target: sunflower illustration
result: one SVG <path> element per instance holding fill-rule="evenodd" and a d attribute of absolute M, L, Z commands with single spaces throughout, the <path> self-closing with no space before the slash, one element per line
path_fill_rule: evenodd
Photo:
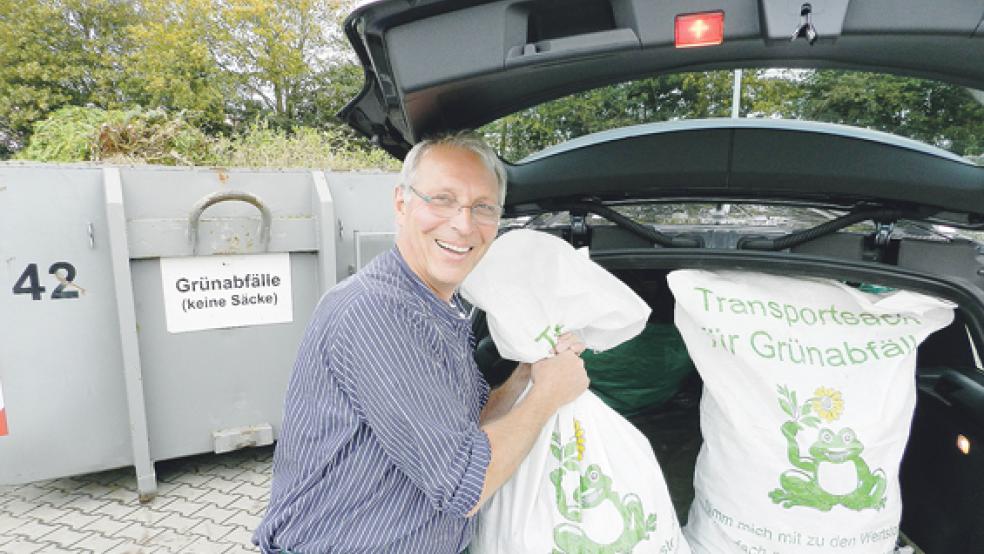
<path fill-rule="evenodd" d="M 844 404 L 840 391 L 824 387 L 818 387 L 814 393 L 814 397 L 809 400 L 814 412 L 826 422 L 830 422 L 839 418 L 843 412 Z"/>

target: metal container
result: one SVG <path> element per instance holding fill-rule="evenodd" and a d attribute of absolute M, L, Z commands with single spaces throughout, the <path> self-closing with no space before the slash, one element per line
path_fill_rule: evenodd
<path fill-rule="evenodd" d="M 0 165 L 0 273 L 6 286 L 0 302 L 0 405 L 5 409 L 8 433 L 0 438 L 0 484 L 14 484 L 133 465 L 136 469 L 138 493 L 146 501 L 157 491 L 153 461 L 272 443 L 279 431 L 284 393 L 301 336 L 321 294 L 393 243 L 393 173 L 350 174 L 297 170 L 236 170 L 191 168 Z"/>

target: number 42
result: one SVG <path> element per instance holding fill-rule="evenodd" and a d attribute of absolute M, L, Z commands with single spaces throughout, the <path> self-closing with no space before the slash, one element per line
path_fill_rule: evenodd
<path fill-rule="evenodd" d="M 52 291 L 51 299 L 66 299 L 79 298 L 78 290 L 65 291 L 66 286 L 71 286 L 78 288 L 73 282 L 76 276 L 76 268 L 68 262 L 57 262 L 49 266 L 48 273 L 55 276 L 60 284 Z M 33 300 L 41 300 L 46 288 L 40 284 L 37 264 L 31 263 L 26 268 L 12 288 L 14 294 L 30 294 Z M 64 278 L 59 274 L 59 270 L 65 270 Z"/>

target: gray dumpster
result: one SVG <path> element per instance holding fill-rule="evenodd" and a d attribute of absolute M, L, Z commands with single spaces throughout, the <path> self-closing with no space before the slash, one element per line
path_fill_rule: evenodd
<path fill-rule="evenodd" d="M 156 168 L 112 168 L 30 165 L 0 167 L 0 253 L 5 290 L 0 301 L 0 417 L 6 414 L 6 435 L 0 437 L 0 484 L 12 484 L 134 465 L 141 499 L 151 498 L 156 489 L 153 461 L 273 442 L 279 429 L 284 391 L 299 341 L 319 296 L 393 242 L 392 190 L 395 174 L 337 174 L 323 172 Z"/>

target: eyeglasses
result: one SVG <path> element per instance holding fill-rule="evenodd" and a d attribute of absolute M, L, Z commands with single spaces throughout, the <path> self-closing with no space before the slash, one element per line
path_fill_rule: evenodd
<path fill-rule="evenodd" d="M 498 205 L 482 203 L 478 203 L 471 206 L 462 206 L 454 197 L 444 194 L 440 194 L 432 196 L 421 193 L 409 185 L 410 190 L 425 202 L 433 213 L 439 217 L 446 218 L 451 218 L 455 216 L 464 208 L 468 209 L 476 223 L 483 225 L 497 225 L 503 209 Z"/>

